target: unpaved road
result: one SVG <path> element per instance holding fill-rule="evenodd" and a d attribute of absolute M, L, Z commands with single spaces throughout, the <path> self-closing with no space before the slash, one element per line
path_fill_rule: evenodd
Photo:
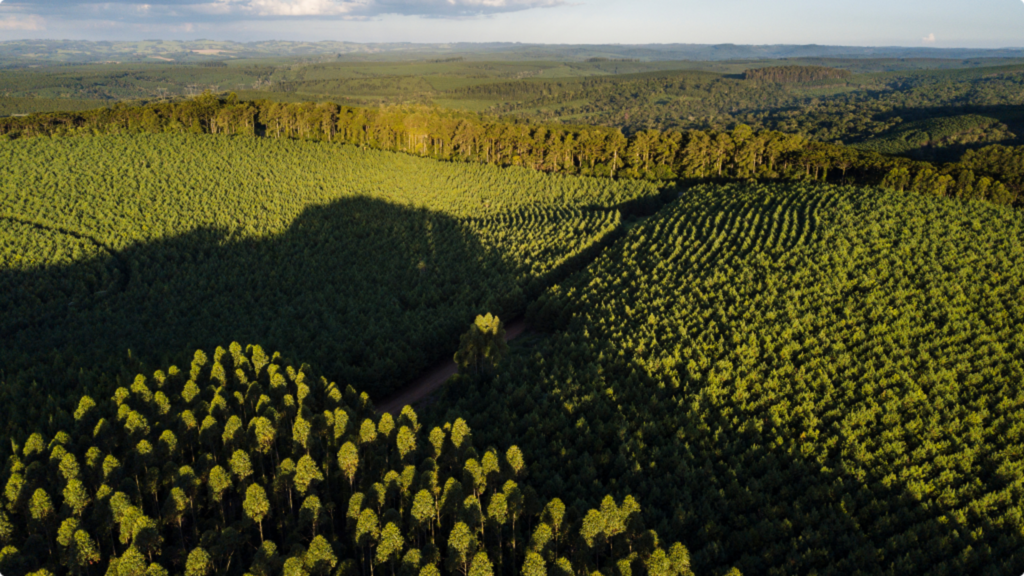
<path fill-rule="evenodd" d="M 416 404 L 437 390 L 452 376 L 458 372 L 458 367 L 452 359 L 438 363 L 425 374 L 411 383 L 403 390 L 376 405 L 377 412 L 398 415 L 404 406 Z M 526 331 L 525 321 L 520 319 L 506 326 L 506 341 L 512 341 Z"/>

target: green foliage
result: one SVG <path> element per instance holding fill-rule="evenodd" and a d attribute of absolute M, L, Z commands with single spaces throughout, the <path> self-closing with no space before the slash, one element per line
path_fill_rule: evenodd
<path fill-rule="evenodd" d="M 769 66 L 744 71 L 744 79 L 757 82 L 769 82 L 785 84 L 792 83 L 810 83 L 831 80 L 845 80 L 850 78 L 853 74 L 848 70 L 816 66 Z"/>
<path fill-rule="evenodd" d="M 186 565 L 185 572 L 185 576 L 208 576 L 214 569 L 212 559 L 207 551 L 202 548 L 195 548 L 189 553 Z"/>
<path fill-rule="evenodd" d="M 1004 141 L 1014 141 L 1018 137 L 996 118 L 971 114 L 960 116 L 943 117 L 901 124 L 891 131 L 874 138 L 853 145 L 856 149 L 870 150 L 885 154 L 906 154 L 916 158 L 928 160 L 941 159 L 955 160 L 954 153 L 958 158 L 966 148 L 978 148 L 986 144 Z"/>
<path fill-rule="evenodd" d="M 503 324 L 499 318 L 489 313 L 485 316 L 477 316 L 469 331 L 462 335 L 459 348 L 455 355 L 455 361 L 461 369 L 476 374 L 482 369 L 488 369 L 493 370 L 500 362 L 508 348 Z"/>
<path fill-rule="evenodd" d="M 452 351 L 467 323 L 484 309 L 507 315 L 521 313 L 528 298 L 575 268 L 618 229 L 621 217 L 613 207 L 632 200 L 658 198 L 659 187 L 648 183 L 550 177 L 536 172 L 467 164 L 451 164 L 325 144 L 254 139 L 159 135 L 24 140 L 0 145 L 0 347 L 5 359 L 0 404 L 17 416 L 0 422 L 4 434 L 52 412 L 53 406 L 31 395 L 32 382 L 68 389 L 101 386 L 99 397 L 108 395 L 145 363 L 182 356 L 197 342 L 212 346 L 237 334 L 256 334 L 291 353 L 303 348 L 314 365 L 381 397 Z M 231 443 L 248 430 L 248 422 L 220 420 L 216 427 L 204 427 L 205 414 L 196 418 L 206 445 Z M 163 377 L 191 379 L 193 370 L 209 370 L 219 380 L 239 369 L 228 355 Z M 117 424 L 144 434 L 153 414 L 148 408 Z M 98 425 L 88 403 L 62 409 Z M 221 410 L 237 400 L 227 395 L 211 402 Z M 269 446 L 268 427 L 260 421 L 255 429 Z M 57 173 L 52 157 L 63 158 L 64 170 Z M 186 397 L 193 398 L 201 391 L 187 386 Z M 262 393 L 273 398 L 273 381 Z"/>
<path fill-rule="evenodd" d="M 601 506 L 583 516 L 583 537 L 596 553 L 608 554 L 601 540 L 632 522 L 618 499 L 605 506 L 604 495 L 643 497 L 648 524 L 663 534 L 684 538 L 693 554 L 671 553 L 655 564 L 720 573 L 734 565 L 745 573 L 927 573 L 942 565 L 951 573 L 1014 574 L 1024 565 L 1016 502 L 1022 501 L 1024 393 L 1018 383 L 1024 378 L 1024 219 L 1016 209 L 880 190 L 820 186 L 750 184 L 692 187 L 668 208 L 634 228 L 587 269 L 549 291 L 530 309 L 531 324 L 554 331 L 548 338 L 509 356 L 487 388 L 449 393 L 436 404 L 446 419 L 464 417 L 479 442 L 500 444 L 514 437 L 530 463 L 527 477 L 544 497 Z"/>
<path fill-rule="evenodd" d="M 509 451 L 511 462 L 489 449 L 479 463 L 468 425 L 462 419 L 448 426 L 437 460 L 418 447 L 430 445 L 411 408 L 404 409 L 397 422 L 388 414 L 378 416 L 364 396 L 286 364 L 275 354 L 264 364 L 258 347 L 231 345 L 231 352 L 197 353 L 191 380 L 138 376 L 129 394 L 118 389 L 109 401 L 94 402 L 89 410 L 97 420 L 128 421 L 132 413 L 146 414 L 146 428 L 111 426 L 94 438 L 85 419 L 52 436 L 33 433 L 27 449 L 11 455 L 0 477 L 8 489 L 8 505 L 0 516 L 0 570 L 23 574 L 22 566 L 59 573 L 165 574 L 169 571 L 192 576 L 259 574 L 334 574 L 336 570 L 418 574 L 433 569 L 438 576 L 518 576 L 534 526 L 549 526 L 547 540 L 559 533 L 559 551 L 585 574 L 628 558 L 641 562 L 659 550 L 655 545 L 630 554 L 630 543 L 640 536 L 643 526 L 625 518 L 640 511 L 631 498 L 620 507 L 606 504 L 598 514 L 621 520 L 618 531 L 606 530 L 603 538 L 613 547 L 596 558 L 584 550 L 578 520 L 583 513 L 554 500 L 545 507 L 523 499 L 536 497 L 533 487 L 521 490 L 511 479 L 524 470 L 521 452 Z M 254 423 L 263 417 L 276 431 L 289 430 L 300 416 L 311 424 L 305 447 L 280 431 L 266 448 L 255 433 L 240 434 L 234 442 L 209 444 L 195 431 L 185 433 L 182 415 L 193 410 L 218 425 L 236 418 Z M 178 448 L 147 469 L 138 465 L 138 445 L 156 443 L 170 430 L 177 430 Z M 82 504 L 55 507 L 48 494 L 79 491 Z M 333 434 L 335 413 L 365 424 Z M 238 368 L 218 374 L 204 366 L 229 360 Z M 254 409 L 273 379 L 279 379 L 273 398 Z M 167 399 L 166 410 L 155 410 L 152 400 L 159 394 Z M 123 462 L 104 476 L 98 462 Z M 188 401 L 184 394 L 189 381 L 200 391 Z M 356 443 L 359 436 L 372 429 L 374 441 Z M 241 400 L 219 406 L 214 400 L 236 396 Z M 345 464 L 351 457 L 357 464 L 351 477 Z M 75 475 L 71 461 L 87 463 Z M 278 549 L 290 550 L 286 558 L 278 556 Z"/>

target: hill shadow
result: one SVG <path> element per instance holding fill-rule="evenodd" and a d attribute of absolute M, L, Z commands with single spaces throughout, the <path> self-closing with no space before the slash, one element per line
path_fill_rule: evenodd
<path fill-rule="evenodd" d="M 1014 465 L 995 446 L 974 464 L 981 474 L 964 473 L 960 482 L 980 495 L 972 503 L 950 502 L 948 493 L 925 495 L 895 477 L 916 447 L 910 444 L 887 464 L 868 471 L 849 467 L 841 434 L 831 450 L 803 454 L 803 435 L 778 437 L 759 422 L 769 420 L 769 413 L 743 414 L 729 391 L 719 391 L 716 405 L 700 390 L 675 390 L 645 373 L 645 366 L 618 357 L 614 346 L 598 347 L 589 355 L 579 330 L 566 330 L 513 349 L 501 372 L 487 383 L 460 381 L 423 415 L 427 426 L 464 417 L 481 445 L 492 445 L 504 450 L 514 443 L 524 451 L 532 484 L 539 488 L 541 501 L 560 496 L 579 511 L 597 506 L 606 493 L 620 499 L 632 494 L 643 507 L 645 522 L 666 542 L 681 541 L 691 552 L 694 574 L 721 574 L 735 566 L 744 574 L 890 574 L 1018 576 L 1024 569 L 1024 535 L 1013 525 L 1012 516 L 996 512 L 1015 506 L 1012 500 L 1018 478 L 1004 471 Z M 805 431 L 822 439 L 829 442 L 827 425 Z M 876 438 L 886 438 L 883 423 L 877 422 Z M 789 418 L 791 407 L 781 410 Z"/>
<path fill-rule="evenodd" d="M 852 144 L 877 139 L 882 139 L 897 135 L 909 125 L 938 119 L 969 115 L 981 116 L 992 119 L 1006 126 L 1015 137 L 989 141 L 948 144 L 938 147 L 930 143 L 895 155 L 907 157 L 916 160 L 934 162 L 958 162 L 968 150 L 978 150 L 992 145 L 1017 146 L 1024 145 L 1024 113 L 1020 106 L 1005 105 L 969 106 L 950 106 L 919 108 L 898 108 L 876 115 L 878 120 L 890 120 L 897 117 L 903 119 L 902 123 L 887 131 L 866 140 L 851 141 Z M 928 131 L 925 126 L 919 130 Z"/>
<path fill-rule="evenodd" d="M 136 373 L 188 363 L 195 349 L 210 351 L 233 341 L 256 344 L 305 361 L 340 384 L 349 384 L 376 397 L 385 395 L 457 346 L 459 336 L 477 313 L 518 314 L 524 307 L 523 287 L 516 282 L 517 271 L 498 250 L 484 247 L 466 224 L 440 213 L 364 198 L 352 198 L 306 209 L 282 234 L 256 239 L 228 229 L 200 229 L 172 238 L 143 243 L 66 265 L 0 272 L 0 286 L 33 286 L 35 292 L 6 296 L 8 313 L 0 321 L 0 380 L 9 398 L 20 395 L 57 397 L 133 379 Z"/>
<path fill-rule="evenodd" d="M 635 263 L 634 268 L 599 265 L 587 268 L 537 302 L 530 321 L 553 332 L 544 339 L 515 346 L 495 377 L 482 381 L 458 380 L 422 417 L 427 426 L 464 417 L 481 445 L 520 446 L 530 466 L 531 484 L 541 489 L 540 501 L 560 496 L 580 512 L 598 505 L 606 494 L 637 497 L 648 523 L 666 541 L 680 540 L 691 550 L 695 574 L 721 574 L 734 565 L 745 574 L 975 574 L 1015 576 L 1024 571 L 1024 537 L 1018 519 L 1021 478 L 1015 437 L 1002 431 L 1018 428 L 1022 419 L 977 409 L 987 433 L 975 436 L 956 427 L 957 414 L 943 406 L 985 407 L 1013 398 L 1014 381 L 983 382 L 966 373 L 954 387 L 946 380 L 898 368 L 849 376 L 821 377 L 801 371 L 818 359 L 801 357 L 797 374 L 780 370 L 788 360 L 760 355 L 749 372 L 732 371 L 733 355 L 720 355 L 732 376 L 710 378 L 718 346 L 739 346 L 745 339 L 732 338 L 751 317 L 738 312 L 732 321 L 721 309 L 702 319 L 727 325 L 718 343 L 704 349 L 676 346 L 683 339 L 662 341 L 662 352 L 644 351 L 643 326 L 656 321 L 672 332 L 674 314 L 651 315 L 631 298 L 693 298 L 684 290 L 658 292 L 652 271 Z M 630 261 L 621 246 L 610 251 L 607 262 Z M 907 354 L 894 343 L 885 353 L 894 357 Z M 930 409 L 941 414 L 937 424 L 924 416 Z M 706 299 L 708 309 L 731 296 Z M 620 281 L 620 290 L 609 295 L 608 283 Z M 916 386 L 901 387 L 899 376 Z M 789 344 L 788 336 L 774 346 Z"/>

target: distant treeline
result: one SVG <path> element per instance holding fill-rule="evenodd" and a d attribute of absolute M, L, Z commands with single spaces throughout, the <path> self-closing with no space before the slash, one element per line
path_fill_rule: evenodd
<path fill-rule="evenodd" d="M 1024 169 L 1019 161 L 1006 161 L 1006 156 L 1024 158 L 1020 149 L 986 148 L 973 154 L 971 162 L 940 165 L 856 150 L 839 145 L 810 141 L 801 136 L 771 131 L 756 131 L 742 125 L 729 132 L 643 130 L 628 138 L 615 128 L 588 126 L 542 125 L 501 121 L 474 114 L 419 107 L 354 108 L 328 103 L 241 102 L 233 94 L 223 99 L 209 94 L 185 101 L 132 107 L 120 106 L 84 112 L 57 113 L 0 119 L 0 136 L 55 136 L 88 133 L 184 132 L 324 140 L 432 157 L 437 159 L 524 166 L 547 172 L 661 180 L 719 180 L 748 179 L 829 181 L 866 185 L 881 185 L 933 195 L 986 200 L 1003 204 L 1016 203 L 1024 186 Z M 986 160 L 993 153 L 999 160 Z"/>
<path fill-rule="evenodd" d="M 787 84 L 788 83 L 805 83 L 825 80 L 846 79 L 851 77 L 852 73 L 848 70 L 816 66 L 778 66 L 746 70 L 743 75 L 746 80 Z"/>

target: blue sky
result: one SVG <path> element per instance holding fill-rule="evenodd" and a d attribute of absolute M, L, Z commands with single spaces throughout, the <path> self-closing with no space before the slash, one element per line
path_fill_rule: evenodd
<path fill-rule="evenodd" d="M 466 42 L 511 41 L 538 43 L 702 43 L 880 45 L 954 47 L 1024 47 L 1024 2 L 1017 0 L 700 0 L 225 0 L 0 0 L 0 40 L 23 38 L 89 39 L 94 40 L 168 39 L 267 40 L 337 40 L 359 42 Z"/>

